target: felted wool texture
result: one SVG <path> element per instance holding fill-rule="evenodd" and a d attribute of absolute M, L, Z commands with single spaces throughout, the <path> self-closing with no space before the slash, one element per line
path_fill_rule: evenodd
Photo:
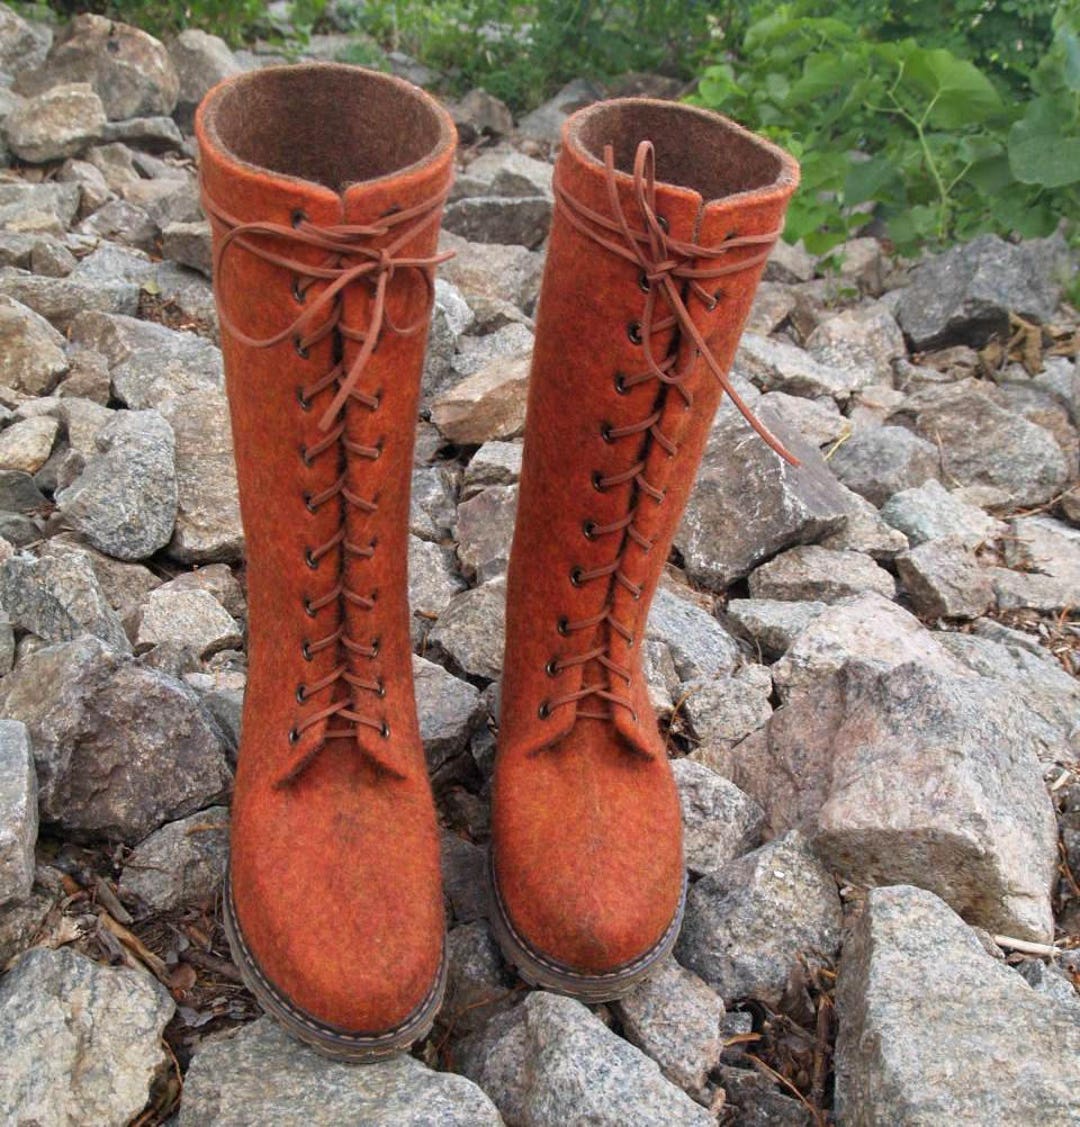
<path fill-rule="evenodd" d="M 407 338 L 386 330 L 362 377 L 361 390 L 383 392 L 377 413 L 352 400 L 344 408 L 348 437 L 369 446 L 385 438 L 381 458 L 372 462 L 329 451 L 305 466 L 300 451 L 323 437 L 317 424 L 335 395 L 330 387 L 303 410 L 297 392 L 333 367 L 332 336 L 318 343 L 302 359 L 289 339 L 269 348 L 248 347 L 224 332 L 222 342 L 247 550 L 249 669 L 233 809 L 230 872 L 237 919 L 247 946 L 275 992 L 328 1028 L 375 1035 L 401 1024 L 428 995 L 441 967 L 444 925 L 436 820 L 415 713 L 406 599 L 407 506 L 425 329 Z M 240 222 L 266 221 L 290 227 L 297 209 L 314 225 L 373 224 L 392 208 L 408 208 L 442 195 L 452 178 L 453 124 L 433 100 L 403 81 L 353 67 L 320 64 L 258 71 L 220 84 L 205 98 L 195 120 L 206 196 Z M 360 689 L 355 697 L 364 714 L 390 721 L 390 737 L 361 726 L 355 740 L 333 738 L 287 786 L 281 780 L 323 743 L 325 720 L 290 743 L 290 728 L 331 702 L 329 689 L 302 703 L 295 690 L 330 674 L 342 657 L 334 646 L 305 660 L 303 642 L 331 634 L 341 622 L 358 642 L 381 639 L 377 659 L 349 657 L 355 673 L 385 682 L 385 699 Z M 286 327 L 301 311 L 289 272 L 234 245 L 216 266 L 216 300 L 244 333 L 263 338 Z M 311 514 L 304 497 L 332 486 L 344 468 L 350 489 L 380 506 L 372 516 L 347 508 L 347 536 L 355 543 L 379 542 L 372 560 L 348 562 L 348 586 L 362 594 L 379 593 L 370 611 L 339 601 L 309 616 L 303 602 L 332 590 L 345 568 L 340 550 L 329 552 L 314 570 L 305 563 L 305 548 L 328 542 L 344 518 L 337 499 Z M 391 285 L 391 315 L 403 323 L 430 299 L 407 270 Z M 347 289 L 341 322 L 362 331 L 369 322 L 370 291 L 363 283 Z M 416 237 L 405 252 L 430 257 L 437 243 L 437 222 Z M 326 253 L 282 239 L 276 251 L 315 264 Z M 346 365 L 359 346 L 345 342 Z M 213 221 L 218 247 L 226 230 Z"/>
<path fill-rule="evenodd" d="M 641 318 L 644 305 L 637 266 L 605 250 L 573 227 L 557 208 L 539 301 L 517 518 L 507 581 L 507 636 L 493 800 L 493 859 L 498 890 L 514 928 L 537 953 L 580 974 L 608 974 L 646 953 L 666 933 L 678 909 L 683 877 L 679 800 L 647 693 L 639 655 L 648 609 L 683 512 L 722 389 L 701 360 L 686 383 L 694 404 L 650 380 L 619 394 L 616 377 L 645 370 L 642 348 L 631 340 L 627 326 Z M 657 207 L 674 239 L 714 247 L 732 232 L 762 235 L 777 230 L 798 177 L 797 165 L 779 149 L 709 111 L 643 99 L 625 99 L 591 106 L 568 119 L 555 176 L 584 207 L 611 214 L 602 147 L 615 146 L 618 196 L 632 226 L 642 228 L 629 173 L 639 141 L 649 139 L 657 146 Z M 642 495 L 635 526 L 655 544 L 648 553 L 628 540 L 622 570 L 643 591 L 639 600 L 612 579 L 572 586 L 571 571 L 604 566 L 620 551 L 618 537 L 586 538 L 585 522 L 611 523 L 625 515 L 636 491 L 631 482 L 599 492 L 591 485 L 594 472 L 609 477 L 637 463 L 645 452 L 645 478 L 667 493 L 661 505 Z M 612 722 L 580 717 L 575 704 L 560 706 L 545 720 L 541 703 L 607 677 L 597 661 L 549 675 L 547 662 L 602 646 L 633 674 L 629 693 L 636 716 L 617 706 Z M 724 370 L 729 368 L 763 268 L 720 279 L 725 294 L 712 312 L 694 298 L 690 312 Z M 637 423 L 660 407 L 659 429 L 680 447 L 675 458 L 647 438 L 604 442 L 601 429 Z M 598 614 L 609 601 L 634 638 L 631 646 L 605 623 L 593 630 L 560 635 L 558 619 L 583 620 Z M 663 357 L 671 343 L 671 333 L 654 335 L 654 354 Z M 731 250 L 732 260 L 755 255 L 754 247 Z"/>

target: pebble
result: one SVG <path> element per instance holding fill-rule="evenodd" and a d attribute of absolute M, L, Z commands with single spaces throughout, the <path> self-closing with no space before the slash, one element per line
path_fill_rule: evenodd
<path fill-rule="evenodd" d="M 495 1014 L 503 1012 L 520 1000 L 521 992 L 514 989 L 514 981 L 485 922 L 475 921 L 452 928 L 447 935 L 448 963 L 447 990 L 439 1019 L 455 1041 L 482 1028 Z"/>
<path fill-rule="evenodd" d="M 458 288 L 470 305 L 475 306 L 477 300 L 497 300 L 510 301 L 520 309 L 528 309 L 535 303 L 539 290 L 543 261 L 539 254 L 524 247 L 495 244 L 472 243 L 445 230 L 439 238 L 439 251 L 453 251 L 456 257 L 439 265 L 440 276 Z"/>
<path fill-rule="evenodd" d="M 489 486 L 514 484 L 519 480 L 522 464 L 523 447 L 521 443 L 495 440 L 485 443 L 476 451 L 466 467 L 462 484 L 462 500 L 466 500 Z"/>
<path fill-rule="evenodd" d="M 535 250 L 546 238 L 551 222 L 553 207 L 551 196 L 488 196 L 460 199 L 447 205 L 443 222 L 446 230 L 474 242 L 524 246 Z"/>
<path fill-rule="evenodd" d="M 700 743 L 713 747 L 731 747 L 767 723 L 772 714 L 770 699 L 772 684 L 768 671 L 762 667 L 747 666 L 735 676 L 705 681 L 688 682 L 682 686 L 682 712 L 689 735 Z"/>

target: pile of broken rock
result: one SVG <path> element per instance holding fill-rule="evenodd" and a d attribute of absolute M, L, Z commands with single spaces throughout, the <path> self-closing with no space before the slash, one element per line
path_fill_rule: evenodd
<path fill-rule="evenodd" d="M 692 891 L 676 957 L 626 999 L 599 1010 L 515 983 L 490 940 L 481 888 L 502 639 L 504 575 L 515 510 L 534 307 L 552 205 L 550 151 L 565 113 L 600 92 L 579 82 L 520 123 L 481 91 L 454 108 L 466 143 L 442 242 L 458 254 L 439 271 L 414 474 L 410 574 L 419 712 L 443 821 L 451 984 L 440 1025 L 417 1053 L 359 1069 L 319 1058 L 259 1018 L 230 965 L 215 909 L 227 841 L 229 787 L 245 677 L 242 537 L 190 127 L 193 106 L 214 80 L 270 59 L 191 30 L 170 43 L 91 15 L 54 30 L 0 7 L 0 714 L 0 1107 L 11 1122 L 123 1124 L 140 1115 L 200 1125 L 244 1122 L 506 1124 L 915 1123 L 1062 1124 L 1080 1119 L 1080 684 L 1080 552 L 1078 316 L 1059 301 L 1070 262 L 1060 238 L 1013 244 L 989 236 L 914 265 L 892 262 L 874 238 L 853 239 L 822 264 L 797 247 L 776 248 L 735 365 L 739 389 L 803 464 L 782 465 L 726 406 L 721 410 L 648 632 L 650 691 L 669 734 L 684 810 Z M 348 45 L 332 34 L 311 41 L 323 58 Z"/>

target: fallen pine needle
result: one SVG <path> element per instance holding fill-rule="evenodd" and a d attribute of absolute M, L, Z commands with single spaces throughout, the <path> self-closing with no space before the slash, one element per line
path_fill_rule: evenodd
<path fill-rule="evenodd" d="M 1053 958 L 1060 955 L 1062 949 L 1050 944 L 1037 943 L 994 934 L 991 939 L 1000 947 L 1028 954 Z"/>

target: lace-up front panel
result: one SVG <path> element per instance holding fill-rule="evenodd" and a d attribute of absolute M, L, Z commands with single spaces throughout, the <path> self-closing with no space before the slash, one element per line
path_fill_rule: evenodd
<path fill-rule="evenodd" d="M 626 337 L 640 351 L 640 363 L 634 370 L 610 372 L 613 398 L 629 396 L 634 389 L 651 383 L 656 390 L 648 413 L 632 421 L 600 420 L 596 429 L 600 442 L 630 455 L 617 470 L 594 469 L 580 487 L 602 493 L 628 485 L 626 510 L 614 519 L 584 519 L 580 531 L 586 541 L 604 540 L 614 548 L 610 560 L 594 566 L 572 565 L 567 578 L 572 587 L 604 583 L 610 592 L 599 612 L 579 619 L 560 615 L 556 629 L 561 638 L 588 633 L 595 643 L 584 651 L 569 651 L 550 657 L 544 669 L 551 678 L 575 666 L 586 670 L 579 688 L 547 697 L 538 707 L 539 719 L 546 720 L 562 707 L 576 703 L 578 716 L 609 720 L 622 708 L 635 724 L 638 717 L 628 690 L 633 677 L 629 663 L 618 660 L 615 649 L 633 649 L 642 625 L 639 613 L 626 613 L 623 605 L 640 603 L 645 590 L 628 565 L 633 558 L 652 554 L 659 537 L 648 532 L 648 509 L 663 506 L 667 498 L 668 461 L 679 458 L 679 442 L 667 429 L 672 396 L 688 411 L 694 408 L 694 394 L 689 385 L 702 366 L 709 371 L 756 433 L 783 458 L 796 465 L 796 461 L 753 415 L 730 382 L 697 320 L 703 316 L 721 317 L 725 282 L 762 267 L 780 231 L 743 236 L 731 229 L 718 246 L 704 246 L 674 238 L 664 217 L 657 212 L 654 147 L 642 140 L 635 153 L 633 169 L 633 225 L 620 198 L 611 144 L 604 151 L 608 207 L 604 213 L 582 204 L 557 180 L 555 187 L 558 214 L 602 252 L 635 266 L 641 297 L 640 314 L 625 324 Z"/>
<path fill-rule="evenodd" d="M 378 703 L 386 697 L 386 683 L 378 668 L 382 639 L 364 620 L 380 599 L 363 566 L 380 549 L 375 527 L 381 503 L 376 466 L 393 437 L 377 425 L 384 389 L 367 387 L 363 375 L 385 336 L 409 337 L 426 330 L 433 293 L 433 270 L 448 255 L 412 256 L 403 249 L 437 224 L 446 192 L 408 210 L 397 210 L 371 225 L 315 225 L 297 208 L 289 226 L 268 222 L 242 223 L 204 195 L 204 208 L 224 232 L 215 245 L 215 274 L 230 254 L 249 254 L 276 268 L 297 314 L 290 321 L 266 335 L 253 335 L 241 329 L 225 306 L 221 310 L 222 331 L 247 348 L 268 349 L 287 344 L 308 371 L 295 385 L 295 411 L 310 418 L 301 428 L 310 435 L 296 449 L 305 510 L 312 518 L 311 536 L 303 548 L 303 565 L 313 574 L 311 590 L 293 611 L 309 623 L 299 649 L 305 662 L 321 668 L 316 675 L 295 685 L 295 721 L 287 733 L 288 744 L 301 749 L 280 781 L 294 781 L 330 739 L 357 739 L 357 727 L 369 729 L 385 740 L 391 736 L 391 719 Z M 344 316 L 346 297 L 359 288 L 365 292 L 365 323 L 359 328 Z M 331 363 L 321 370 L 312 353 L 321 342 L 329 343 Z M 412 314 L 399 323 L 390 307 L 392 294 Z M 304 739 L 317 730 L 318 741 Z"/>

